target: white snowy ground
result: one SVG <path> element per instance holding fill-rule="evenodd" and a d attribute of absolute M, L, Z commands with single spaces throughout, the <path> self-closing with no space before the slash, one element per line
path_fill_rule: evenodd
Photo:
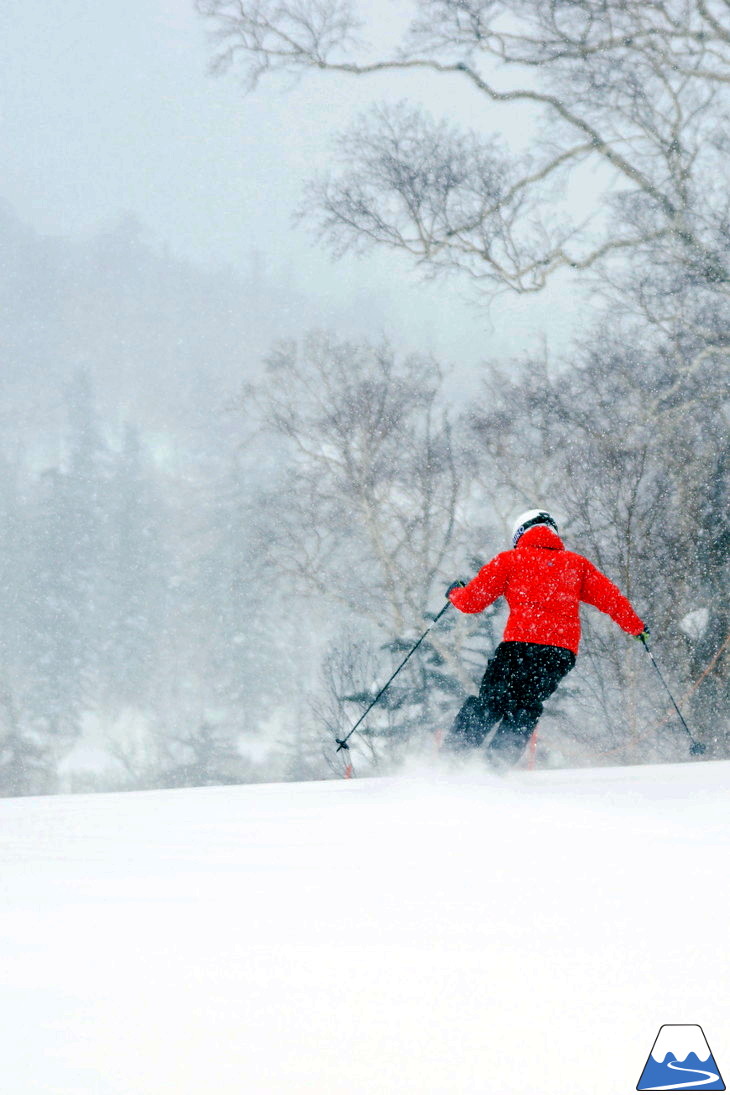
<path fill-rule="evenodd" d="M 701 1024 L 727 1083 L 730 1078 L 729 762 L 591 771 L 514 773 L 502 780 L 475 770 L 453 775 L 426 773 L 400 779 L 0 800 L 0 1092 L 9 1095 L 255 1095 L 262 1093 L 336 1095 L 630 1095 L 662 1023 Z"/>

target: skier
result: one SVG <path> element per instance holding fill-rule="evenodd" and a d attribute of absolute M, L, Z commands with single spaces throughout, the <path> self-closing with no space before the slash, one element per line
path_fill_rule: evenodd
<path fill-rule="evenodd" d="M 477 696 L 468 696 L 444 741 L 444 749 L 455 753 L 479 748 L 492 728 L 499 724 L 488 746 L 488 758 L 495 767 L 506 768 L 519 760 L 542 713 L 544 703 L 575 664 L 580 638 L 579 603 L 585 602 L 608 614 L 625 632 L 638 638 L 648 636 L 648 629 L 618 588 L 584 557 L 566 550 L 553 517 L 546 510 L 530 510 L 516 519 L 511 550 L 499 554 L 468 583 L 453 582 L 446 594 L 456 608 L 465 613 L 481 612 L 503 594 L 511 610 L 503 637 L 487 667 Z"/>

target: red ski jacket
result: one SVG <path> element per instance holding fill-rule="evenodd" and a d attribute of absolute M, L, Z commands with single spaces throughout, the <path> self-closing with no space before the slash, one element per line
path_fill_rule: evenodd
<path fill-rule="evenodd" d="M 591 604 L 608 615 L 627 633 L 638 636 L 644 629 L 644 624 L 618 588 L 584 557 L 566 550 L 559 536 L 547 526 L 534 526 L 521 536 L 515 549 L 498 554 L 465 587 L 452 590 L 449 596 L 456 608 L 465 613 L 480 612 L 504 594 L 511 612 L 503 636 L 504 641 L 515 641 L 562 647 L 577 654 L 581 635 L 579 609 L 580 602 Z"/>

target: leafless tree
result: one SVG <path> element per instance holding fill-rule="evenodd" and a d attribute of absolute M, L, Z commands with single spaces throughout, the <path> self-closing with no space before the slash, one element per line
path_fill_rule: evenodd
<path fill-rule="evenodd" d="M 398 359 L 389 347 L 340 342 L 324 334 L 314 334 L 297 344 L 282 345 L 269 359 L 264 383 L 249 393 L 251 414 L 259 415 L 263 426 L 290 447 L 289 471 L 275 503 L 275 525 L 267 529 L 268 549 L 301 590 L 332 598 L 350 610 L 355 609 L 387 634 L 402 633 L 427 607 L 454 538 L 461 487 L 455 463 L 449 418 L 439 404 L 441 373 L 434 361 L 413 357 Z"/>
<path fill-rule="evenodd" d="M 501 492 L 530 504 L 540 498 L 565 517 L 569 544 L 585 552 L 622 587 L 648 621 L 677 684 L 691 695 L 698 731 L 721 752 L 727 751 L 729 727 L 720 694 L 727 689 L 730 569 L 728 515 L 727 373 L 722 353 L 705 353 L 684 343 L 645 344 L 616 327 L 606 327 L 576 362 L 551 370 L 544 360 L 528 361 L 519 377 L 493 374 L 482 404 L 490 409 L 473 414 L 472 424 Z M 634 651 L 615 630 L 596 619 L 589 626 L 583 661 L 583 690 L 591 708 L 602 713 L 598 724 L 574 726 L 574 735 L 590 743 L 597 731 L 610 754 L 629 761 L 657 742 L 645 733 L 667 700 L 656 693 Z M 696 629 L 683 622 L 699 612 Z"/>
<path fill-rule="evenodd" d="M 728 585 L 727 456 L 730 277 L 730 203 L 727 196 L 730 6 L 719 0 L 414 0 L 410 27 L 398 49 L 380 55 L 368 44 L 355 4 L 345 0 L 198 0 L 216 35 L 215 68 L 235 67 L 250 87 L 272 73 L 300 76 L 311 71 L 363 78 L 385 72 L 428 74 L 448 92 L 460 83 L 474 92 L 473 130 L 463 131 L 445 114 L 435 119 L 418 103 L 386 103 L 372 108 L 339 137 L 332 172 L 309 188 L 303 210 L 335 251 L 380 247 L 405 252 L 426 273 L 458 271 L 487 292 L 537 293 L 561 272 L 576 271 L 610 309 L 604 330 L 585 332 L 581 352 L 554 376 L 532 361 L 516 379 L 493 373 L 474 427 L 480 444 L 481 476 L 498 485 L 495 509 L 546 502 L 570 515 L 576 539 L 630 594 L 643 599 L 667 649 L 673 674 L 692 692 L 694 710 L 707 741 L 717 737 L 718 699 L 727 683 Z M 628 758 L 639 739 L 645 699 L 635 666 L 598 627 L 589 647 L 602 655 L 590 687 L 617 719 L 615 748 Z M 707 610 L 707 623 L 691 635 L 680 622 L 697 607 Z M 617 710 L 612 697 L 634 695 Z"/>
<path fill-rule="evenodd" d="M 339 622 L 357 622 L 363 642 L 394 644 L 389 652 L 380 651 L 382 680 L 443 604 L 444 590 L 453 567 L 465 558 L 467 537 L 464 517 L 473 481 L 461 466 L 443 400 L 441 371 L 434 361 L 413 356 L 400 359 L 387 345 L 353 344 L 315 333 L 298 344 L 284 344 L 271 356 L 263 383 L 247 392 L 247 414 L 265 430 L 272 443 L 285 446 L 287 471 L 278 490 L 269 489 L 260 507 L 258 549 L 281 591 L 288 590 L 293 601 L 306 595 L 323 603 Z M 431 660 L 431 678 L 471 685 L 472 665 L 461 656 L 473 641 L 474 622 L 461 621 L 447 637 L 448 623 L 434 628 L 423 654 Z M 414 676 L 421 661 L 415 661 L 402 678 L 418 691 Z"/>
<path fill-rule="evenodd" d="M 730 68 L 730 17 L 724 0 L 417 0 L 405 41 L 391 56 L 375 56 L 361 39 L 357 8 L 347 0 L 197 0 L 215 29 L 215 70 L 235 66 L 250 87 L 270 73 L 302 74 L 311 69 L 361 77 L 388 71 L 420 71 L 444 82 L 445 95 L 456 80 L 474 89 L 476 133 L 464 133 L 413 105 L 391 104 L 375 108 L 339 140 L 339 170 L 318 183 L 306 207 L 335 249 L 379 245 L 406 251 L 427 270 L 462 269 L 489 289 L 508 287 L 519 292 L 538 292 L 560 269 L 589 270 L 629 256 L 637 265 L 651 259 L 687 269 L 725 293 L 730 277 L 726 252 L 727 199 L 724 188 L 709 185 L 727 175 L 726 111 Z M 526 149 L 510 148 L 488 126 L 509 133 L 514 110 L 529 109 L 535 127 Z M 604 183 L 591 208 L 575 198 L 578 191 L 596 191 L 596 177 Z M 481 104 L 485 123 L 477 124 Z"/>

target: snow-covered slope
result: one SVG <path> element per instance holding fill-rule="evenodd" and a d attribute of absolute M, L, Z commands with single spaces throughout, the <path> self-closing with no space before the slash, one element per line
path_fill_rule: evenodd
<path fill-rule="evenodd" d="M 618 1095 L 633 1092 L 661 1024 L 700 1023 L 722 1072 L 730 1075 L 730 961 L 728 953 L 730 762 L 648 768 L 513 774 L 501 780 L 476 770 L 449 775 L 429 773 L 398 779 L 0 801 L 2 1092 L 12 1095 L 242 1095 L 263 1093 L 341 1095 Z"/>

